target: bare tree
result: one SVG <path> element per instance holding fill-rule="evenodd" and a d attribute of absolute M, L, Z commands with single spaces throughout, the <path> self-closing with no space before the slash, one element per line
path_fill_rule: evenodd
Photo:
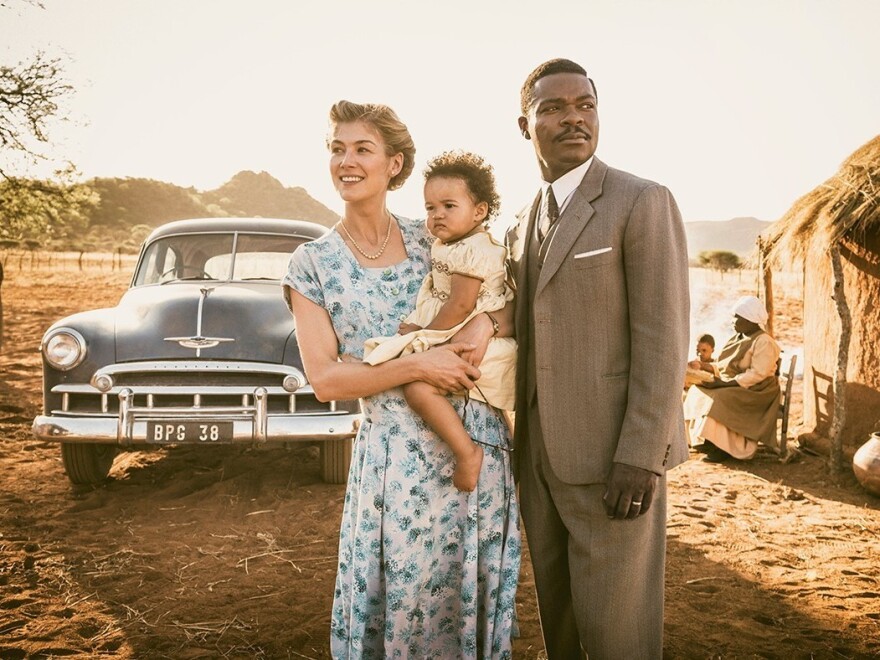
<path fill-rule="evenodd" d="M 98 200 L 89 187 L 75 182 L 76 169 L 69 161 L 57 169 L 53 179 L 38 180 L 27 177 L 28 166 L 41 161 L 51 161 L 46 149 L 51 145 L 50 130 L 52 123 L 65 118 L 64 103 L 74 90 L 65 78 L 61 58 L 49 56 L 38 50 L 30 59 L 13 65 L 0 63 L 0 220 L 0 239 L 22 240 L 59 237 L 85 226 L 84 212 Z M 40 0 L 0 0 L 0 11 L 27 6 L 44 9 Z"/>
<path fill-rule="evenodd" d="M 16 4 L 25 4 L 37 7 L 43 10 L 44 6 L 43 3 L 38 0 L 4 0 L 0 2 L 0 8 L 8 8 Z"/>
<path fill-rule="evenodd" d="M 46 158 L 43 148 L 49 143 L 48 126 L 51 119 L 59 117 L 61 100 L 73 92 L 73 88 L 65 81 L 60 58 L 48 58 L 43 52 L 37 52 L 31 61 L 21 62 L 14 66 L 0 65 L 0 152 L 5 157 L 0 164 L 0 176 L 6 179 L 12 178 L 12 173 L 7 170 L 5 165 L 6 157 L 18 156 L 27 158 L 33 161 Z"/>

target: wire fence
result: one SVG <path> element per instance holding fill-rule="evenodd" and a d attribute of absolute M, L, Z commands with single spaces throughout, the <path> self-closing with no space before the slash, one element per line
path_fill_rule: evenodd
<path fill-rule="evenodd" d="M 137 255 L 125 254 L 118 252 L 111 253 L 103 252 L 61 252 L 33 250 L 6 250 L 0 252 L 0 262 L 8 278 L 16 271 L 58 270 L 67 271 L 92 271 L 109 272 L 126 270 L 131 273 L 137 261 Z"/>

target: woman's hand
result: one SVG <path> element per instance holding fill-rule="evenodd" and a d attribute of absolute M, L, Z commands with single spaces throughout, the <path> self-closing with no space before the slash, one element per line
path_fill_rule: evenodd
<path fill-rule="evenodd" d="M 716 376 L 713 381 L 699 384 L 699 386 L 705 388 L 710 389 L 714 389 L 730 387 L 735 387 L 739 386 L 738 382 L 734 379 L 730 380 L 724 380 Z"/>
<path fill-rule="evenodd" d="M 445 392 L 453 393 L 474 388 L 474 383 L 481 375 L 479 369 L 468 361 L 465 356 L 472 353 L 475 349 L 473 344 L 457 342 L 434 347 L 425 352 L 414 354 L 409 358 L 403 359 L 419 359 L 419 380 L 424 381 Z"/>

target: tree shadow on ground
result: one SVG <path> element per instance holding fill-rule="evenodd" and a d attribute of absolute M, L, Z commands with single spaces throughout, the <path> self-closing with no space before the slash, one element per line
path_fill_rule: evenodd
<path fill-rule="evenodd" d="M 178 448 L 156 452 L 130 452 L 118 457 L 111 473 L 113 477 L 103 488 L 70 488 L 53 511 L 31 511 L 22 523 L 22 537 L 38 549 L 38 564 L 64 574 L 64 593 L 52 597 L 48 584 L 41 598 L 24 583 L 32 611 L 49 620 L 58 602 L 84 599 L 92 609 L 75 624 L 75 630 L 101 629 L 101 635 L 80 639 L 61 626 L 52 629 L 52 648 L 107 654 L 102 642 L 113 639 L 118 658 L 328 657 L 330 606 L 335 575 L 338 531 L 344 486 L 323 484 L 318 473 L 318 447 L 303 443 L 286 452 L 282 447 L 248 452 L 236 447 Z M 40 649 L 32 631 L 24 627 L 21 647 L 33 652 Z M 64 479 L 60 470 L 50 478 Z"/>
<path fill-rule="evenodd" d="M 880 651 L 880 640 L 854 634 L 854 625 L 842 612 L 840 618 L 819 618 L 803 609 L 802 595 L 812 591 L 808 584 L 794 583 L 770 589 L 720 563 L 709 559 L 701 549 L 679 541 L 670 529 L 666 584 L 665 658 L 875 658 Z M 880 618 L 880 613 L 874 612 L 872 616 Z"/>
<path fill-rule="evenodd" d="M 722 464 L 728 468 L 750 473 L 772 483 L 783 485 L 818 498 L 832 500 L 856 506 L 880 510 L 880 499 L 867 491 L 858 483 L 852 470 L 852 449 L 845 453 L 844 468 L 840 473 L 830 473 L 827 457 L 815 455 L 792 448 L 795 457 L 787 463 L 781 461 L 778 455 L 763 447 L 759 447 L 759 451 L 751 461 L 742 461 L 730 460 Z"/>

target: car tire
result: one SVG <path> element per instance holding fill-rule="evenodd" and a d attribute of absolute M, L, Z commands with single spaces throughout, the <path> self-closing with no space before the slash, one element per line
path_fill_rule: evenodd
<path fill-rule="evenodd" d="M 321 477 L 324 482 L 334 484 L 342 484 L 346 483 L 351 462 L 353 439 L 344 439 L 342 440 L 329 440 L 321 442 L 320 453 Z"/>
<path fill-rule="evenodd" d="M 99 485 L 106 480 L 118 449 L 114 445 L 91 443 L 61 443 L 61 450 L 64 469 L 69 479 L 73 484 L 82 485 Z"/>

